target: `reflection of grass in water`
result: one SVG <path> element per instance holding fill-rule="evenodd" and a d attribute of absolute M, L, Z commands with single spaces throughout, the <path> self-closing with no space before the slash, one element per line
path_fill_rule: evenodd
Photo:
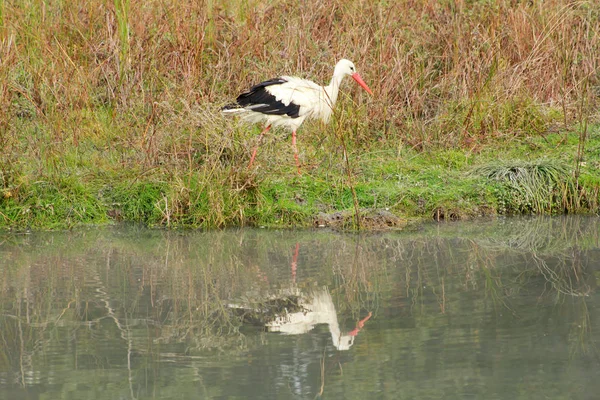
<path fill-rule="evenodd" d="M 248 344 L 238 330 L 241 322 L 226 307 L 227 302 L 250 291 L 259 295 L 291 283 L 290 263 L 296 244 L 301 243 L 296 284 L 299 289 L 308 288 L 315 282 L 329 287 L 342 323 L 350 314 L 354 322 L 368 311 L 374 311 L 374 320 L 378 317 L 376 307 L 391 300 L 399 307 L 413 302 L 412 312 L 427 318 L 433 324 L 440 313 L 490 312 L 484 300 L 466 304 L 455 301 L 463 291 L 485 291 L 497 310 L 505 307 L 514 308 L 513 302 L 522 290 L 539 290 L 545 296 L 561 294 L 556 300 L 565 305 L 565 295 L 584 292 L 591 284 L 588 280 L 590 273 L 574 255 L 573 248 L 589 248 L 598 238 L 597 225 L 563 218 L 536 218 L 531 219 L 512 219 L 484 231 L 474 224 L 467 231 L 462 224 L 436 224 L 437 238 L 432 238 L 431 232 L 394 235 L 383 234 L 349 235 L 279 232 L 264 235 L 255 231 L 242 231 L 234 236 L 229 232 L 194 233 L 190 236 L 175 232 L 137 230 L 108 237 L 95 231 L 68 234 L 62 241 L 54 235 L 57 247 L 33 256 L 22 251 L 11 254 L 12 268 L 0 270 L 0 282 L 11 282 L 10 286 L 0 284 L 2 309 L 28 324 L 29 336 L 24 336 L 27 357 L 34 355 L 43 341 L 54 340 L 49 331 L 56 328 L 74 330 L 86 324 L 93 325 L 107 320 L 107 303 L 112 309 L 113 330 L 131 341 L 133 348 L 147 354 L 160 344 L 185 343 L 190 352 L 206 349 L 237 350 Z M 145 321 L 155 327 L 152 333 L 140 338 L 129 333 L 132 319 Z M 3 350 L 0 358 L 14 359 L 18 340 L 17 330 L 3 331 L 7 342 L 16 344 L 13 350 Z M 529 268 L 517 271 L 508 266 L 498 267 L 507 256 L 527 261 Z M 28 297 L 29 308 L 16 315 L 17 300 Z M 83 259 L 75 250 L 87 246 L 94 255 Z M 427 298 L 428 292 L 433 294 L 438 303 L 419 302 Z M 77 268 L 68 262 L 70 258 L 87 267 Z M 306 251 L 313 246 L 323 246 L 320 252 Z M 532 254 L 544 261 L 546 265 L 536 264 Z M 49 262 L 63 267 L 44 268 Z M 308 266 L 320 266 L 309 273 Z M 464 307 L 472 305 L 477 308 L 469 311 Z M 143 241 L 135 239 L 145 235 L 149 236 Z M 31 246 L 42 246 L 38 241 Z"/>
<path fill-rule="evenodd" d="M 534 252 L 538 255 L 549 256 L 561 256 L 565 254 L 570 254 L 573 248 L 584 250 L 595 249 L 600 238 L 600 234 L 596 220 L 592 218 L 577 218 L 563 217 L 538 216 L 534 217 L 515 217 L 500 219 L 494 225 L 494 229 L 489 229 L 488 225 L 475 222 L 446 224 L 440 224 L 435 227 L 435 234 L 441 238 L 458 238 L 466 240 L 471 240 L 488 250 L 514 252 L 521 253 Z"/>
<path fill-rule="evenodd" d="M 44 234 L 24 238 L 20 245 L 24 248 L 41 248 L 41 252 L 16 251 L 8 255 L 14 268 L 0 273 L 0 280 L 13 283 L 12 290 L 19 295 L 0 292 L 2 303 L 13 309 L 12 299 L 26 296 L 29 287 L 34 286 L 36 296 L 29 304 L 27 321 L 52 328 L 58 326 L 75 329 L 83 324 L 94 327 L 109 319 L 118 335 L 126 339 L 132 336 L 127 322 L 131 318 L 146 320 L 156 328 L 151 339 L 156 343 L 186 342 L 189 349 L 238 349 L 244 338 L 238 329 L 242 321 L 226 307 L 230 300 L 250 293 L 261 294 L 291 283 L 290 265 L 297 239 L 294 235 L 283 234 L 259 235 L 248 230 L 236 235 L 227 232 L 195 233 L 192 247 L 190 238 L 177 232 L 148 231 L 132 228 L 115 236 L 97 231 L 80 231 L 61 235 L 53 234 L 52 246 L 47 246 Z M 312 234 L 307 234 L 299 241 L 301 254 L 297 285 L 301 288 L 316 282 L 330 286 L 342 313 L 347 315 L 350 309 L 353 319 L 364 316 L 366 311 L 370 311 L 376 295 L 366 294 L 376 292 L 377 278 L 372 278 L 380 268 L 373 268 L 369 260 L 375 256 L 358 236 L 346 237 L 330 236 L 331 251 L 325 251 L 318 261 L 303 258 L 304 246 L 311 247 Z M 353 263 L 341 263 L 337 260 L 346 249 L 354 249 L 357 260 Z M 331 265 L 316 271 L 310 279 L 305 272 L 305 260 L 315 265 Z M 132 346 L 144 349 L 146 339 L 140 341 L 134 336 Z M 18 280 L 14 277 L 27 271 L 34 272 Z M 88 248 L 85 258 L 81 256 L 81 248 Z M 48 269 L 48 264 L 64 266 Z M 183 253 L 188 254 L 188 258 L 179 257 Z"/>
<path fill-rule="evenodd" d="M 492 237 L 479 238 L 475 240 L 490 253 L 519 255 L 526 258 L 526 264 L 532 267 L 520 272 L 522 280 L 526 281 L 527 276 L 532 277 L 541 276 L 558 294 L 576 296 L 587 295 L 591 289 L 589 283 L 593 271 L 583 269 L 582 250 L 594 247 L 600 237 L 595 223 L 584 224 L 581 219 L 542 217 L 508 220 L 505 225 L 500 225 Z"/>
<path fill-rule="evenodd" d="M 588 354 L 592 352 L 598 356 L 600 352 L 596 346 L 592 339 L 592 330 L 590 317 L 590 313 L 588 308 L 587 301 L 584 297 L 580 297 L 574 305 L 577 316 L 579 320 L 579 324 L 574 322 L 571 326 L 569 334 L 569 341 L 571 344 L 571 356 L 579 353 L 584 354 Z"/>
<path fill-rule="evenodd" d="M 381 282 L 389 273 L 387 264 L 372 262 L 378 258 L 377 251 L 370 246 L 368 240 L 369 236 L 359 235 L 351 235 L 344 244 L 333 247 L 328 262 L 335 266 L 333 281 L 335 282 L 331 289 L 332 295 L 336 301 L 338 311 L 343 314 L 349 309 L 353 319 L 357 320 L 369 311 L 376 312 L 380 300 L 381 286 L 385 287 L 385 282 Z M 342 263 L 335 261 L 350 258 L 352 262 Z"/>
<path fill-rule="evenodd" d="M 5 269 L 0 267 L 0 328 L 0 359 L 5 366 L 0 369 L 4 371 L 12 371 L 15 379 L 20 385 L 25 385 L 26 373 L 34 369 L 36 355 L 45 355 L 46 350 L 56 338 L 56 327 L 62 324 L 62 317 L 70 318 L 67 312 L 73 304 L 77 294 L 72 285 L 72 280 L 65 276 L 68 268 L 41 268 L 35 263 Z M 50 264 L 54 261 L 52 257 L 47 257 Z"/>
<path fill-rule="evenodd" d="M 210 244 L 213 250 L 207 252 L 208 259 L 193 269 L 178 257 L 179 252 L 185 251 L 186 241 L 176 239 L 168 242 L 168 247 L 153 245 L 161 243 L 161 232 L 152 234 L 157 240 L 150 239 L 150 245 L 140 247 L 133 237 L 116 237 L 111 246 L 106 246 L 104 236 L 93 233 L 89 236 L 65 235 L 73 240 L 55 241 L 59 246 L 50 252 L 28 255 L 25 251 L 12 254 L 12 260 L 18 267 L 4 271 L 0 279 L 12 283 L 8 291 L 0 290 L 3 308 L 10 317 L 35 329 L 40 336 L 51 339 L 46 329 L 62 328 L 75 329 L 82 326 L 97 327 L 108 318 L 114 322 L 114 329 L 124 338 L 130 338 L 129 318 L 145 320 L 156 328 L 154 340 L 165 342 L 188 340 L 192 346 L 196 334 L 203 340 L 194 344 L 204 347 L 228 346 L 227 336 L 235 337 L 238 323 L 225 309 L 223 304 L 233 291 L 252 280 L 239 271 L 233 259 L 230 263 L 216 257 L 223 249 L 223 245 Z M 90 259 L 72 256 L 83 248 L 90 247 Z M 25 340 L 27 348 L 33 351 L 34 340 Z M 153 305 L 152 309 L 146 309 L 148 301 Z M 144 349 L 144 340 L 137 345 Z M 142 259 L 146 265 L 138 266 Z M 17 312 L 22 303 L 22 313 Z M 10 346 L 14 350 L 21 346 Z M 209 262 L 212 257 L 216 263 Z"/>
<path fill-rule="evenodd" d="M 593 254 L 585 251 L 597 248 L 599 234 L 597 221 L 591 219 L 544 217 L 530 218 L 511 218 L 501 221 L 491 230 L 488 226 L 475 223 L 453 223 L 432 225 L 425 234 L 439 239 L 422 240 L 423 233 L 406 235 L 412 239 L 401 250 L 405 284 L 410 290 L 405 295 L 412 304 L 411 312 L 425 323 L 439 312 L 455 315 L 472 312 L 487 315 L 490 311 L 485 301 L 476 301 L 468 306 L 475 308 L 462 309 L 464 303 L 457 301 L 458 294 L 466 289 L 475 292 L 485 292 L 486 298 L 492 302 L 497 313 L 506 314 L 506 308 L 517 319 L 525 316 L 519 306 L 522 296 L 528 297 L 535 293 L 536 298 L 543 303 L 550 301 L 559 309 L 567 309 L 573 301 L 585 300 L 595 285 Z M 590 336 L 581 336 L 583 323 L 572 325 L 572 334 L 579 334 L 583 341 L 590 342 Z M 428 292 L 434 295 L 438 304 L 425 303 Z M 576 319 L 589 319 L 589 312 Z"/>
<path fill-rule="evenodd" d="M 485 278 L 485 289 L 486 297 L 489 297 L 492 301 L 497 311 L 500 306 L 510 311 L 514 315 L 516 314 L 510 305 L 510 296 L 506 296 L 507 290 L 507 285 L 504 284 L 502 280 L 501 274 L 494 274 L 494 262 L 492 261 L 487 265 L 483 265 L 480 269 L 482 274 Z"/>
<path fill-rule="evenodd" d="M 584 250 L 597 248 L 599 237 L 598 225 L 586 219 L 538 216 L 534 218 L 507 219 L 506 223 L 497 227 L 491 236 L 480 235 L 480 230 L 469 234 L 474 246 L 482 249 L 490 263 L 479 262 L 479 269 L 486 278 L 486 294 L 507 306 L 516 294 L 538 286 L 540 291 L 539 299 L 545 296 L 550 297 L 557 306 L 568 308 L 575 302 L 582 305 L 575 311 L 578 322 L 570 323 L 569 341 L 573 347 L 572 352 L 588 353 L 592 343 L 590 325 L 590 316 L 586 301 L 595 286 L 595 272 L 593 262 L 584 258 Z M 515 257 L 522 260 L 516 265 L 526 265 L 525 269 L 515 270 L 516 278 L 507 280 L 502 278 L 510 264 L 499 270 L 496 266 L 497 261 L 506 257 Z M 539 282 L 543 283 L 540 288 Z"/>
<path fill-rule="evenodd" d="M 590 273 L 587 271 L 582 271 L 580 261 L 576 251 L 574 254 L 567 258 L 562 258 L 556 261 L 553 267 L 548 266 L 548 261 L 532 253 L 531 259 L 539 272 L 547 282 L 556 292 L 557 297 L 564 296 L 589 296 L 591 289 L 587 281 L 586 273 Z M 571 261 L 570 265 L 566 261 Z"/>

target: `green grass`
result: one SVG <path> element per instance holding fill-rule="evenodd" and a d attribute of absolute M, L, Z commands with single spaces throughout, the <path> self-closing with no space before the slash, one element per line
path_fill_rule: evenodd
<path fill-rule="evenodd" d="M 494 161 L 477 168 L 474 172 L 489 180 L 499 182 L 498 199 L 503 212 L 532 213 L 542 213 L 563 212 L 568 210 L 575 211 L 581 208 L 578 203 L 578 193 L 573 177 L 573 172 L 565 165 L 554 160 L 541 159 L 533 161 L 523 161 L 519 160 L 507 161 Z"/>
<path fill-rule="evenodd" d="M 137 170 L 122 170 L 108 163 L 102 170 L 70 151 L 67 158 L 53 160 L 57 171 L 64 170 L 64 162 L 70 166 L 68 175 L 55 173 L 42 180 L 30 181 L 3 175 L 6 182 L 0 200 L 1 226 L 15 228 L 52 228 L 117 221 L 137 221 L 153 226 L 184 227 L 219 227 L 244 224 L 285 227 L 311 226 L 317 214 L 354 209 L 351 186 L 339 163 L 341 156 L 320 151 L 321 157 L 330 157 L 320 165 L 304 168 L 302 176 L 297 176 L 288 141 L 278 140 L 272 142 L 259 153 L 256 170 L 248 171 L 243 167 L 230 166 L 212 176 L 210 182 L 219 182 L 220 186 L 206 183 L 205 171 L 191 170 L 173 174 L 162 168 L 141 168 Z M 592 150 L 587 152 L 578 183 L 573 179 L 573 164 L 566 161 L 575 157 L 577 144 L 569 134 L 566 143 L 557 147 L 554 143 L 563 134 L 555 134 L 506 149 L 500 156 L 492 151 L 475 154 L 462 150 L 443 150 L 426 152 L 404 149 L 398 154 L 390 150 L 350 153 L 354 188 L 360 209 L 387 209 L 404 218 L 433 218 L 441 212 L 453 218 L 472 218 L 480 215 L 524 213 L 598 212 L 598 197 L 600 156 Z M 272 152 L 287 153 L 287 163 L 273 165 Z M 594 134 L 587 145 L 589 150 L 600 144 L 600 139 Z M 526 154 L 534 161 L 520 161 L 517 157 Z M 301 151 L 301 159 L 305 160 L 306 153 Z"/>

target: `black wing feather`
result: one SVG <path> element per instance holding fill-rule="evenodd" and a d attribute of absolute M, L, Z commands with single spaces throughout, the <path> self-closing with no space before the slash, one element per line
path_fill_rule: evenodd
<path fill-rule="evenodd" d="M 274 85 L 279 85 L 288 82 L 286 79 L 280 78 L 275 78 L 260 83 L 252 87 L 246 92 L 239 95 L 236 100 L 237 104 L 241 107 L 248 107 L 253 106 L 252 111 L 258 112 L 269 115 L 287 115 L 292 118 L 298 118 L 299 114 L 300 106 L 292 102 L 288 105 L 286 105 L 264 89 L 267 87 Z"/>

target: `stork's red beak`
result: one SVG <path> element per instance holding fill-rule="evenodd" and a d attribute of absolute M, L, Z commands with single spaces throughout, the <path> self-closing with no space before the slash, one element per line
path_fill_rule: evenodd
<path fill-rule="evenodd" d="M 363 80 L 360 75 L 356 72 L 351 75 L 354 80 L 370 94 L 373 95 L 373 93 L 371 90 Z"/>

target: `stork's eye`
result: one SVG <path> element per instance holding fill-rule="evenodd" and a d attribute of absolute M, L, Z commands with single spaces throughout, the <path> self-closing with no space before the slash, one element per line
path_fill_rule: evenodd
<path fill-rule="evenodd" d="M 350 66 L 350 70 L 353 71 L 354 71 L 355 68 L 352 66 Z"/>

